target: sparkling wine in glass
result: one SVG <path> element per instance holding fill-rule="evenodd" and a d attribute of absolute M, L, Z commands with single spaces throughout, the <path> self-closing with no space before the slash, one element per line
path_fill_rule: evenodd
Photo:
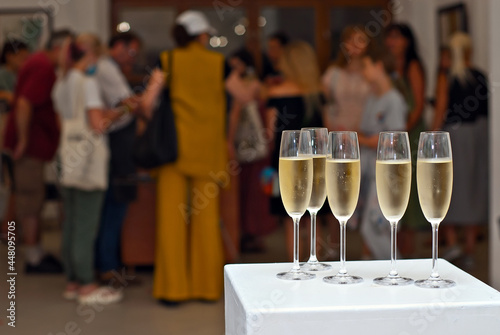
<path fill-rule="evenodd" d="M 350 284 L 359 283 L 363 281 L 362 277 L 348 275 L 345 264 L 346 242 L 346 224 L 353 214 L 355 210 L 358 200 L 360 188 L 360 162 L 358 138 L 356 132 L 329 132 L 328 151 L 326 162 L 326 184 L 328 201 L 333 214 L 339 222 L 340 226 L 340 270 L 336 275 L 323 278 L 325 282 L 333 284 Z"/>
<path fill-rule="evenodd" d="M 405 213 L 409 200 L 411 185 L 411 158 L 409 140 L 407 132 L 380 132 L 379 137 L 376 165 L 376 186 L 378 199 L 381 210 L 385 218 L 390 222 L 391 228 L 391 270 L 387 276 L 373 279 L 376 284 L 387 286 L 406 285 L 413 283 L 413 279 L 401 277 L 396 270 L 397 236 L 397 226 L 399 221 Z"/>
<path fill-rule="evenodd" d="M 319 262 L 316 255 L 316 234 L 316 220 L 318 211 L 321 209 L 326 199 L 325 167 L 328 141 L 328 132 L 327 128 L 302 128 L 302 131 L 310 132 L 313 162 L 313 181 L 311 197 L 307 210 L 308 210 L 311 218 L 310 256 L 308 262 L 301 265 L 301 269 L 307 271 L 321 271 L 330 270 L 331 266 L 327 264 Z"/>
<path fill-rule="evenodd" d="M 309 132 L 302 132 L 298 130 L 283 131 L 281 140 L 279 164 L 279 179 L 280 191 L 283 204 L 289 216 L 293 219 L 294 229 L 294 249 L 293 254 L 294 260 L 292 269 L 290 271 L 277 274 L 278 279 L 291 280 L 304 280 L 316 278 L 314 274 L 304 272 L 300 269 L 299 260 L 299 223 L 309 204 L 311 197 L 313 178 L 313 162 L 311 144 L 311 138 Z"/>
<path fill-rule="evenodd" d="M 439 276 L 437 268 L 438 248 L 438 231 L 439 225 L 445 217 L 450 205 L 452 191 L 453 177 L 452 151 L 450 138 L 448 132 L 421 132 L 419 142 L 417 160 L 417 185 L 419 200 L 423 213 L 426 218 L 430 223 L 432 228 L 432 271 L 430 277 L 424 280 L 418 280 L 414 283 L 419 287 L 428 288 L 445 288 L 454 286 L 455 282 L 447 279 L 443 279 Z"/>

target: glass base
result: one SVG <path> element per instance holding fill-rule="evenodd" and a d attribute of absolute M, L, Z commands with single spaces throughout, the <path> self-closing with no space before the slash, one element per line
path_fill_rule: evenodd
<path fill-rule="evenodd" d="M 436 278 L 430 278 L 423 280 L 417 280 L 415 283 L 416 286 L 423 288 L 447 288 L 455 286 L 456 284 L 454 281 L 445 279 L 441 279 L 440 277 Z"/>
<path fill-rule="evenodd" d="M 338 274 L 334 276 L 323 277 L 323 281 L 330 284 L 338 284 L 342 285 L 347 284 L 354 284 L 363 282 L 363 278 L 356 276 L 351 276 L 347 274 Z"/>
<path fill-rule="evenodd" d="M 328 271 L 332 269 L 332 266 L 328 264 L 317 262 L 319 261 L 314 261 L 316 262 L 309 262 L 301 264 L 300 268 L 301 268 L 302 271 Z"/>
<path fill-rule="evenodd" d="M 287 280 L 308 280 L 313 279 L 317 276 L 314 274 L 312 274 L 300 271 L 294 270 L 290 270 L 292 271 L 279 273 L 276 275 L 278 279 Z"/>
<path fill-rule="evenodd" d="M 373 281 L 375 284 L 385 286 L 400 286 L 409 285 L 413 283 L 414 281 L 413 279 L 409 278 L 402 277 L 398 275 L 399 276 L 393 276 L 387 275 L 389 276 L 376 278 Z"/>

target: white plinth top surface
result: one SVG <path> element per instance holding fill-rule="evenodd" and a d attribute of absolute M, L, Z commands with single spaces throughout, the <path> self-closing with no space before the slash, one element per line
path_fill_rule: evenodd
<path fill-rule="evenodd" d="M 374 278 L 388 274 L 390 267 L 390 261 L 347 261 L 347 269 L 350 274 L 364 277 L 364 283 L 348 285 L 334 285 L 323 282 L 323 277 L 337 273 L 339 266 L 338 262 L 332 262 L 333 270 L 326 272 L 316 272 L 316 278 L 308 281 L 286 281 L 275 278 L 278 272 L 288 271 L 291 267 L 291 263 L 257 264 L 244 264 L 226 265 L 225 270 L 226 334 L 336 334 L 344 330 L 352 334 L 395 334 L 399 335 L 416 334 L 446 334 L 452 331 L 456 334 L 469 334 L 481 331 L 481 335 L 490 334 L 500 334 L 500 293 L 477 279 L 444 260 L 440 259 L 437 264 L 441 277 L 454 280 L 458 285 L 447 289 L 424 289 L 413 285 L 397 287 L 384 287 L 373 283 Z M 420 259 L 418 260 L 398 260 L 397 267 L 400 275 L 417 280 L 427 278 L 431 270 L 431 259 Z"/>

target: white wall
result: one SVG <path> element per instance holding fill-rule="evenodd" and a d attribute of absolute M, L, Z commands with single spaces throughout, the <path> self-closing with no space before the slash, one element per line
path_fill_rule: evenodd
<path fill-rule="evenodd" d="M 496 206 L 500 201 L 500 132 L 496 131 L 500 128 L 500 114 L 496 113 L 500 108 L 500 69 L 500 40 L 493 32 L 500 32 L 500 22 L 497 17 L 500 12 L 500 0 L 462 0 L 466 5 L 468 14 L 469 30 L 472 37 L 474 49 L 474 64 L 487 73 L 489 77 L 491 93 L 490 108 L 490 171 L 490 227 L 489 234 L 490 248 L 489 252 L 490 262 L 490 284 L 500 291 L 500 206 Z M 418 40 L 421 54 L 426 66 L 428 83 L 427 90 L 428 96 L 434 96 L 438 49 L 437 11 L 440 7 L 455 4 L 460 0 L 400 0 L 403 10 L 394 17 L 398 21 L 408 22 L 413 28 Z"/>
<path fill-rule="evenodd" d="M 105 0 L 0 0 L 0 10 L 14 8 L 23 8 L 27 7 L 34 8 L 48 7 L 53 9 L 53 16 L 55 29 L 62 28 L 68 28 L 76 32 L 90 32 L 95 33 L 105 41 L 109 38 L 110 16 L 110 10 L 109 1 Z"/>
<path fill-rule="evenodd" d="M 490 104 L 490 152 L 492 158 L 490 164 L 492 182 L 490 182 L 491 187 L 490 194 L 490 234 L 489 238 L 490 244 L 490 284 L 500 291 L 500 206 L 496 206 L 500 203 L 500 132 L 497 131 L 500 127 L 500 115 L 498 112 L 500 109 L 500 92 L 496 83 L 500 83 L 500 40 L 495 34 L 490 33 L 489 38 L 489 54 L 490 64 L 489 71 L 490 87 L 492 91 L 492 96 Z M 500 32 L 500 22 L 497 17 L 500 12 L 500 0 L 488 0 L 489 7 L 488 10 L 489 26 L 490 32 Z"/>

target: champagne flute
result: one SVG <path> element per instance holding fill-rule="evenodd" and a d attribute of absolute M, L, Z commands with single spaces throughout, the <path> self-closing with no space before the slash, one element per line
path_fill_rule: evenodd
<path fill-rule="evenodd" d="M 453 177 L 452 150 L 449 132 L 421 132 L 419 140 L 417 162 L 417 185 L 419 200 L 423 213 L 432 226 L 432 271 L 430 277 L 424 280 L 419 280 L 414 283 L 418 286 L 425 288 L 445 288 L 454 286 L 455 282 L 451 280 L 443 279 L 439 276 L 437 269 L 438 247 L 438 231 L 439 225 L 446 215 L 450 204 L 452 191 Z"/>
<path fill-rule="evenodd" d="M 327 160 L 326 161 L 326 182 L 328 201 L 333 214 L 339 222 L 340 226 L 340 262 L 341 267 L 337 275 L 325 277 L 323 280 L 328 283 L 337 284 L 350 284 L 359 283 L 363 281 L 362 277 L 352 276 L 347 273 L 345 262 L 345 258 L 346 224 L 349 218 L 353 215 L 358 201 L 360 186 L 360 163 L 358 137 L 356 132 L 330 132 L 329 135 Z"/>
<path fill-rule="evenodd" d="M 311 143 L 311 138 L 309 132 L 302 132 L 298 130 L 283 131 L 280 148 L 279 169 L 279 186 L 283 204 L 289 216 L 292 217 L 294 225 L 294 247 L 293 256 L 294 258 L 293 267 L 290 271 L 277 274 L 278 279 L 291 280 L 306 280 L 315 278 L 315 275 L 301 271 L 299 264 L 299 225 L 300 219 L 305 212 L 310 201 L 313 181 L 313 167 Z"/>
<path fill-rule="evenodd" d="M 397 226 L 399 221 L 405 213 L 409 200 L 411 185 L 411 158 L 408 134 L 407 132 L 380 132 L 377 151 L 376 172 L 376 185 L 379 204 L 384 217 L 390 222 L 391 228 L 391 270 L 387 276 L 374 279 L 374 283 L 385 286 L 406 285 L 413 283 L 413 279 L 401 277 L 396 270 L 397 234 Z"/>
<path fill-rule="evenodd" d="M 331 266 L 327 264 L 318 262 L 316 254 L 316 220 L 318 211 L 321 209 L 326 199 L 325 168 L 328 139 L 328 132 L 327 128 L 302 128 L 302 130 L 310 133 L 313 158 L 313 183 L 311 197 L 307 210 L 308 210 L 311 218 L 310 256 L 308 262 L 301 265 L 301 269 L 307 271 L 323 271 L 330 270 Z"/>

